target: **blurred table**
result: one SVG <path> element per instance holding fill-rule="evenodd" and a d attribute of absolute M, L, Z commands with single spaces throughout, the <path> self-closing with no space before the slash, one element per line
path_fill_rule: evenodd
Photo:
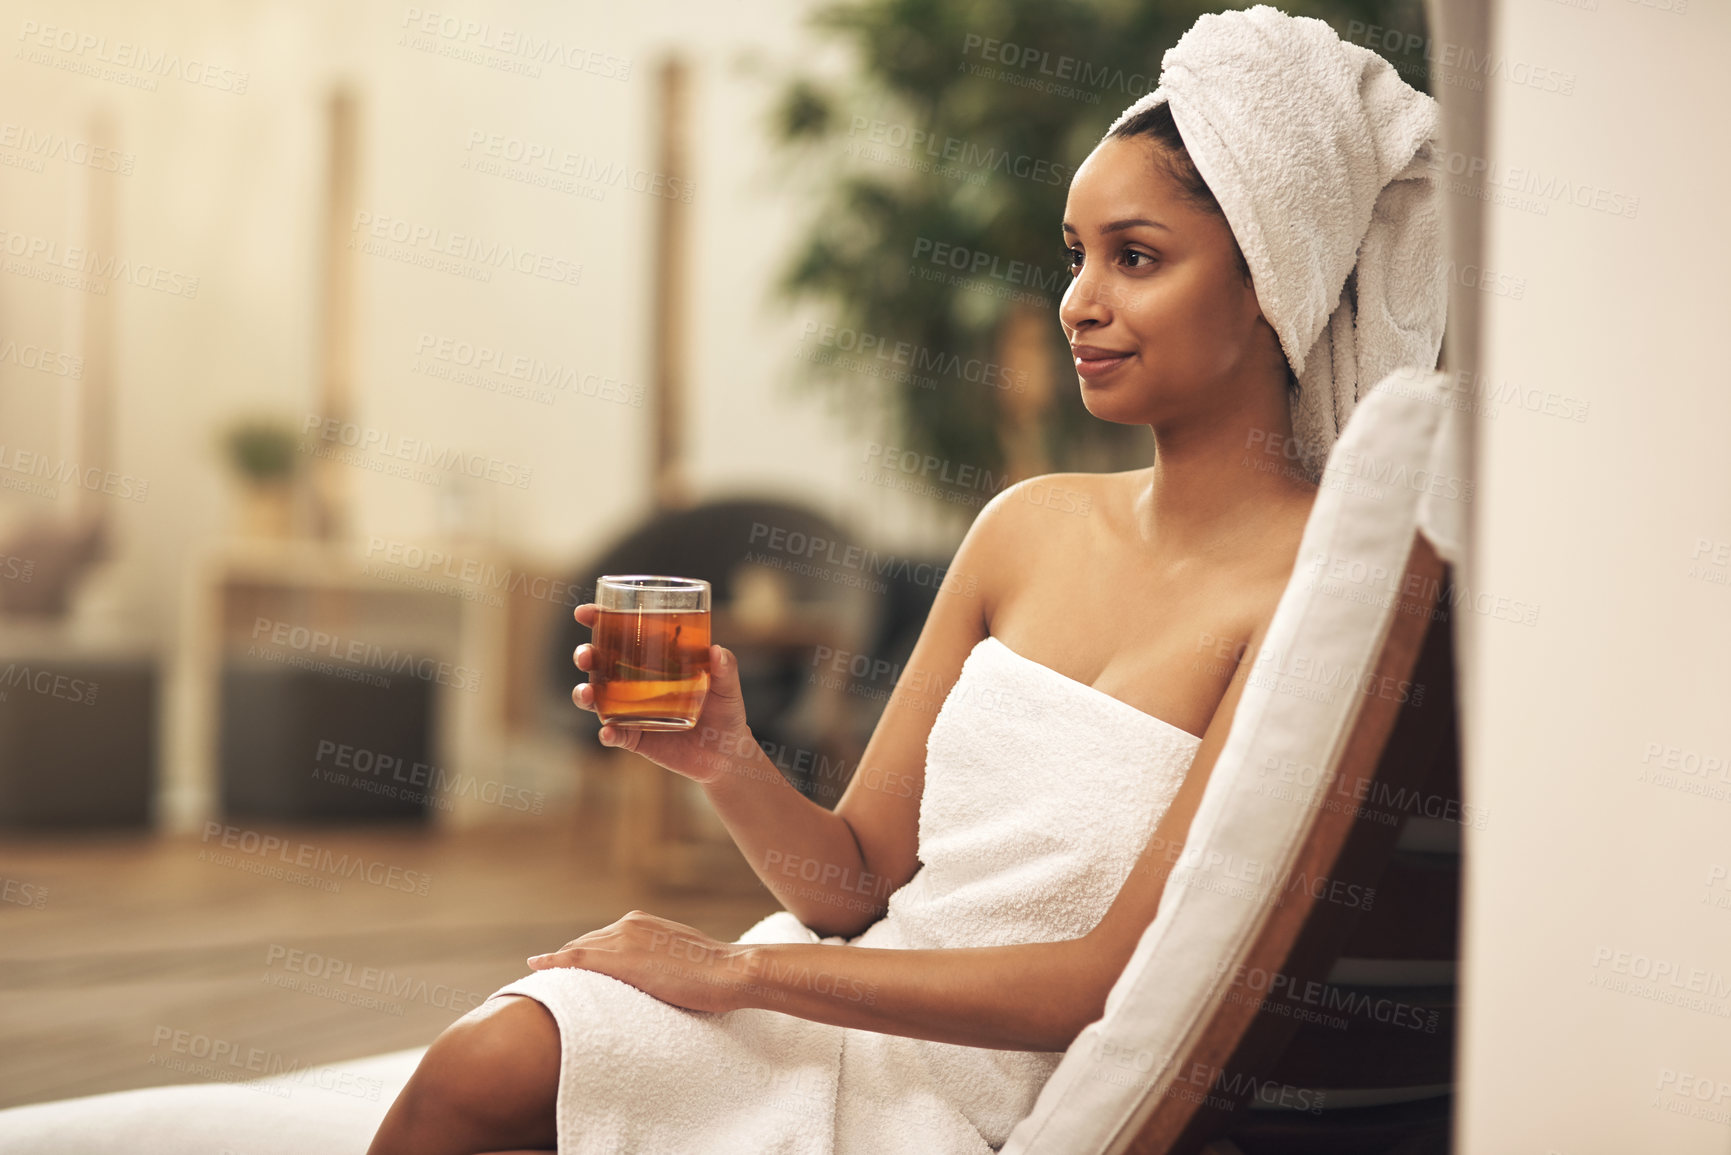
<path fill-rule="evenodd" d="M 418 568 L 363 557 L 359 544 L 236 538 L 189 561 L 179 635 L 171 666 L 163 764 L 156 810 L 159 828 L 168 832 L 192 832 L 220 815 L 218 740 L 221 674 L 226 659 L 250 647 L 288 637 L 285 669 L 318 662 L 367 668 L 346 658 L 350 652 L 408 654 L 435 663 L 434 752 L 439 766 L 477 777 L 497 776 L 502 766 L 508 600 L 488 597 L 485 585 L 423 573 Z M 445 798 L 431 810 L 438 825 L 470 826 L 493 808 L 471 791 Z M 467 566 L 507 572 L 507 560 L 477 544 L 424 546 L 459 558 Z"/>

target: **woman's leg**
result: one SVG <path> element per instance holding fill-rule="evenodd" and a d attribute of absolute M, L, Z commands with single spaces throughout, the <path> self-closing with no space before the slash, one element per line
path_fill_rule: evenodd
<path fill-rule="evenodd" d="M 553 1017 L 538 1001 L 526 996 L 509 995 L 492 998 L 460 1018 L 438 1036 L 387 1113 L 367 1155 L 479 1155 L 525 1149 L 553 1152 L 556 1148 L 556 1101 L 561 1065 L 560 1034 Z"/>

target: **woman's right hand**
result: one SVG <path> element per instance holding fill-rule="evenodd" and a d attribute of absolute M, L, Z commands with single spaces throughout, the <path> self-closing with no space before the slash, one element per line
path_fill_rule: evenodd
<path fill-rule="evenodd" d="M 709 649 L 709 682 L 702 709 L 695 726 L 685 731 L 662 731 L 603 724 L 598 737 L 603 745 L 638 753 L 657 764 L 700 783 L 708 783 L 729 772 L 746 772 L 762 754 L 746 721 L 735 656 L 724 647 L 712 643 Z M 592 641 L 577 646 L 573 656 L 578 670 L 592 671 L 598 654 Z M 588 681 L 576 685 L 571 696 L 578 707 L 595 712 L 594 689 Z M 600 609 L 595 603 L 583 603 L 574 609 L 575 621 L 593 630 Z"/>

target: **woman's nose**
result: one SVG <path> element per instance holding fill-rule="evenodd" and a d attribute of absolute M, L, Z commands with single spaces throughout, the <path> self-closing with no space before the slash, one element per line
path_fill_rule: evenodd
<path fill-rule="evenodd" d="M 1105 322 L 1109 316 L 1109 310 L 1104 299 L 1099 278 L 1088 271 L 1085 267 L 1071 282 L 1060 301 L 1060 319 L 1067 329 L 1074 331 L 1089 325 L 1097 325 Z"/>

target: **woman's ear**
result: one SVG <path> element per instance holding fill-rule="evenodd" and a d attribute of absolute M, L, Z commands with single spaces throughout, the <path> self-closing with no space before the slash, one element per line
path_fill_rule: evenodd
<path fill-rule="evenodd" d="M 1274 364 L 1278 365 L 1286 376 L 1290 389 L 1295 380 L 1279 336 L 1258 306 L 1254 325 L 1264 341 Z"/>

